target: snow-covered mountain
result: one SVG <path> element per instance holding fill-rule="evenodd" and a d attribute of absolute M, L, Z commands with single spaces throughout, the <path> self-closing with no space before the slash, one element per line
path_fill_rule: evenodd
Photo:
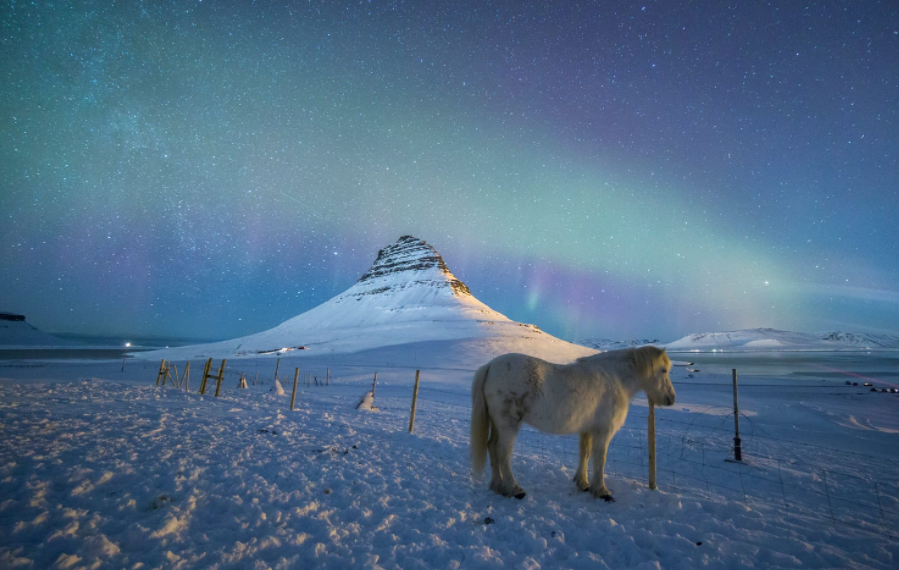
<path fill-rule="evenodd" d="M 537 326 L 515 322 L 476 299 L 465 284 L 451 272 L 442 258 L 432 246 L 415 237 L 403 236 L 396 242 L 380 250 L 373 264 L 354 285 L 336 297 L 269 330 L 228 341 L 142 353 L 141 357 L 179 359 L 202 357 L 229 358 L 279 352 L 297 356 L 350 353 L 382 347 L 420 342 L 475 339 L 477 345 L 489 345 L 491 353 L 524 352 L 562 363 L 596 351 L 569 343 L 542 332 Z"/>
<path fill-rule="evenodd" d="M 814 334 L 778 330 L 769 328 L 710 333 L 692 334 L 665 345 L 669 351 L 711 350 L 734 351 L 773 351 L 796 350 L 819 350 L 824 351 L 874 349 L 899 349 L 899 336 L 864 333 L 827 332 Z"/>
<path fill-rule="evenodd" d="M 38 329 L 26 321 L 25 316 L 6 312 L 0 312 L 0 347 L 7 348 L 65 347 L 75 344 L 71 341 L 53 336 Z"/>

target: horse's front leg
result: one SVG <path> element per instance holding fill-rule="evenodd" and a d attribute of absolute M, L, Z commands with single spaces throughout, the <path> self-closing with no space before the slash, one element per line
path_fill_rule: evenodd
<path fill-rule="evenodd" d="M 592 436 L 589 432 L 580 433 L 579 446 L 579 461 L 577 470 L 574 478 L 574 482 L 581 491 L 587 491 L 589 487 L 588 472 L 588 461 L 590 457 L 592 444 Z"/>
<path fill-rule="evenodd" d="M 593 444 L 592 448 L 593 458 L 593 476 L 590 485 L 588 489 L 594 497 L 603 499 L 608 502 L 613 502 L 614 499 L 604 483 L 604 470 L 606 459 L 607 449 L 613 434 L 606 430 L 593 434 Z"/>

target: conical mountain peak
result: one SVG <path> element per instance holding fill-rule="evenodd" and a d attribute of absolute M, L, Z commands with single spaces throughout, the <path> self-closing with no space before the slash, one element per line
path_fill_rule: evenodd
<path fill-rule="evenodd" d="M 467 286 L 452 274 L 441 256 L 433 247 L 423 240 L 407 235 L 400 238 L 394 243 L 380 250 L 373 264 L 349 292 L 353 294 L 376 294 L 386 292 L 397 287 L 424 286 L 428 287 L 449 288 L 455 296 L 471 296 Z"/>

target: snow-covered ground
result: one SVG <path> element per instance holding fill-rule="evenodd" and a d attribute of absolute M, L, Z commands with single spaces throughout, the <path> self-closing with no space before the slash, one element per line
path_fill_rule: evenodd
<path fill-rule="evenodd" d="M 159 362 L 121 361 L 0 361 L 0 568 L 896 568 L 899 563 L 899 466 L 894 455 L 899 441 L 899 396 L 846 385 L 843 376 L 740 376 L 741 432 L 746 465 L 728 463 L 733 435 L 731 380 L 724 365 L 694 373 L 680 366 L 672 374 L 679 400 L 673 408 L 657 408 L 659 491 L 647 489 L 646 402 L 635 399 L 625 427 L 612 442 L 606 482 L 618 501 L 609 505 L 577 491 L 572 481 L 577 443 L 570 437 L 547 436 L 525 429 L 512 462 L 528 495 L 523 501 L 498 496 L 468 477 L 469 384 L 473 368 L 491 358 L 493 350 L 457 340 L 418 343 L 328 357 L 281 358 L 278 372 L 287 395 L 272 393 L 277 355 L 228 360 L 221 398 L 197 395 L 202 361 L 191 362 L 190 390 L 155 386 Z M 415 369 L 422 370 L 414 434 L 407 433 Z M 378 371 L 373 405 L 356 408 Z M 289 410 L 295 367 L 301 368 L 295 410 Z M 249 389 L 236 388 L 242 372 L 249 381 Z M 877 360 L 863 375 L 876 378 Z"/>

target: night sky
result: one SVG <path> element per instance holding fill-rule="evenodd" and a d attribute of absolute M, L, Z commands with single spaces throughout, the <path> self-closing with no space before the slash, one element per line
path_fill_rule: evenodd
<path fill-rule="evenodd" d="M 43 331 L 223 339 L 264 330 L 341 293 L 366 271 L 380 248 L 408 233 L 430 242 L 479 299 L 515 320 L 533 323 L 559 337 L 654 338 L 669 341 L 691 333 L 767 326 L 789 330 L 899 332 L 899 4 L 893 1 L 822 2 L 397 2 L 135 2 L 2 2 L 0 17 L 0 310 L 22 313 Z"/>

